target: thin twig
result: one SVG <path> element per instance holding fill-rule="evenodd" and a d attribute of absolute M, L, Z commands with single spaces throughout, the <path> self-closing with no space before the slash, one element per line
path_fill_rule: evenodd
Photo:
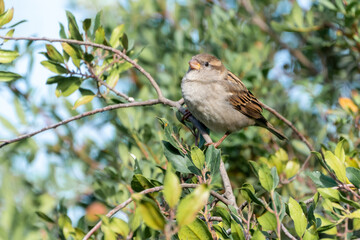
<path fill-rule="evenodd" d="M 153 105 L 161 103 L 156 99 L 152 99 L 150 100 L 140 102 L 124 103 L 116 104 L 107 106 L 103 108 L 97 109 L 77 115 L 68 119 L 59 122 L 55 124 L 51 125 L 30 133 L 21 135 L 13 139 L 9 140 L 0 140 L 1 144 L 0 143 L 0 148 L 1 148 L 11 143 L 12 143 L 29 138 L 33 136 L 48 130 L 56 128 L 60 126 L 68 123 L 88 116 L 107 111 L 122 108 L 132 107 L 145 106 Z"/>
<path fill-rule="evenodd" d="M 102 75 L 97 76 L 94 71 L 92 66 L 89 64 L 87 64 L 89 72 L 91 73 L 91 77 L 94 79 L 99 83 L 115 93 L 117 95 L 125 99 L 129 102 L 134 102 L 134 98 L 130 97 L 125 94 L 118 91 L 113 87 L 112 87 L 105 82 L 99 77 Z"/>
<path fill-rule="evenodd" d="M 129 199 L 118 205 L 106 214 L 107 217 L 111 217 L 123 208 L 124 208 L 128 205 L 134 200 L 130 197 Z M 100 221 L 84 236 L 83 240 L 86 240 L 90 238 L 100 227 L 102 223 L 102 221 Z M 159 187 L 155 187 L 144 190 L 138 193 L 142 194 L 145 194 L 162 191 L 164 187 L 162 186 L 157 186 Z M 210 194 L 217 198 L 225 204 L 229 205 L 229 201 L 221 196 L 221 195 L 212 190 L 211 189 Z M 188 184 L 185 183 L 181 184 L 182 189 L 183 188 L 195 188 L 200 185 L 196 184 Z"/>
<path fill-rule="evenodd" d="M 118 55 L 126 61 L 130 63 L 131 64 L 143 74 L 150 82 L 156 91 L 159 98 L 160 99 L 164 98 L 159 86 L 150 74 L 132 59 L 125 54 L 121 51 L 112 47 L 100 44 L 84 41 L 75 40 L 71 39 L 57 39 L 42 37 L 16 37 L 0 36 L 1 39 L 12 40 L 22 40 L 37 41 L 58 42 L 64 42 L 66 43 L 79 45 L 88 46 L 99 48 L 112 52 Z"/>
<path fill-rule="evenodd" d="M 260 101 L 261 106 L 265 109 L 270 112 L 282 121 L 291 128 L 300 139 L 300 140 L 304 142 L 310 150 L 311 151 L 315 151 L 314 147 L 309 143 L 303 134 L 299 132 L 293 124 L 283 116 L 274 109 L 261 102 Z"/>
<path fill-rule="evenodd" d="M 293 240 L 297 240 L 286 228 L 283 224 L 281 224 L 281 228 L 286 236 Z"/>

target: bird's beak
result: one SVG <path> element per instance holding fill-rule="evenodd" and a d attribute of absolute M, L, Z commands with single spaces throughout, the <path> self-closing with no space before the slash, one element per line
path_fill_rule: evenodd
<path fill-rule="evenodd" d="M 190 69 L 192 69 L 199 70 L 201 66 L 200 63 L 196 60 L 195 59 L 191 59 L 189 62 Z"/>

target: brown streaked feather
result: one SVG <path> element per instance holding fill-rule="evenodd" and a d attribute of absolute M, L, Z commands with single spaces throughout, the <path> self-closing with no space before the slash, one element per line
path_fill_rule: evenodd
<path fill-rule="evenodd" d="M 237 87 L 233 87 L 230 89 L 231 95 L 229 98 L 229 101 L 235 109 L 239 111 L 243 114 L 247 116 L 256 120 L 266 121 L 264 117 L 262 115 L 262 108 L 259 102 L 256 98 L 245 86 L 240 79 L 236 77 L 233 73 L 229 72 L 228 73 L 226 80 L 230 82 L 233 86 L 237 84 Z"/>

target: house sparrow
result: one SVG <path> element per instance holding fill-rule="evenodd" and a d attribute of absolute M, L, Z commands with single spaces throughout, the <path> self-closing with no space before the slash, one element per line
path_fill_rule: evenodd
<path fill-rule="evenodd" d="M 252 126 L 259 126 L 265 128 L 282 140 L 287 139 L 284 135 L 272 126 L 262 115 L 262 108 L 259 101 L 255 97 L 246 87 L 241 80 L 228 70 L 226 68 L 219 59 L 209 54 L 204 53 L 194 56 L 189 62 L 189 70 L 183 78 L 181 85 L 183 98 L 191 114 L 211 130 L 217 132 L 225 132 L 225 134 L 219 141 L 214 144 L 215 147 L 219 146 L 224 139 L 231 133 L 239 130 L 245 127 Z"/>

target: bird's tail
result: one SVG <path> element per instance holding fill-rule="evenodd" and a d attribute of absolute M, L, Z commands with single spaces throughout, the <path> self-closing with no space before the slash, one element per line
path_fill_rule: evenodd
<path fill-rule="evenodd" d="M 266 126 L 263 126 L 267 129 L 277 137 L 281 140 L 288 140 L 286 136 L 282 135 L 284 134 L 282 133 L 278 130 L 273 127 L 271 123 L 267 122 L 266 121 Z"/>

